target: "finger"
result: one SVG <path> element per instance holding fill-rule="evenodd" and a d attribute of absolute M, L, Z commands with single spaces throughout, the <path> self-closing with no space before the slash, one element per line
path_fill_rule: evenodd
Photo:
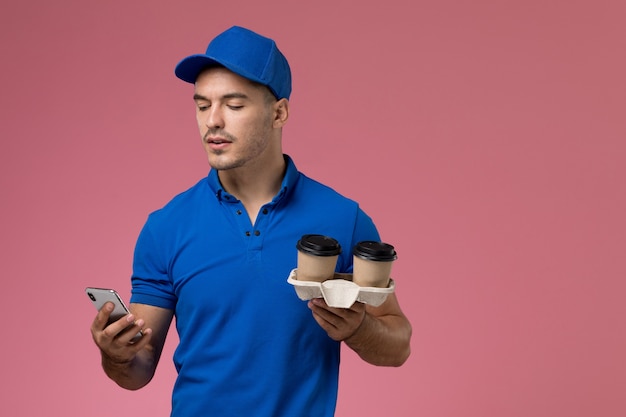
<path fill-rule="evenodd" d="M 117 343 L 123 346 L 126 345 L 139 345 L 140 342 L 143 342 L 142 345 L 146 343 L 145 341 L 148 340 L 151 333 L 151 329 L 138 329 L 134 327 L 126 330 L 116 338 L 116 343 Z"/>
<path fill-rule="evenodd" d="M 359 302 L 355 302 L 348 310 L 351 314 L 355 314 L 359 316 L 365 314 L 366 307 L 364 303 Z"/>
<path fill-rule="evenodd" d="M 117 338 L 121 344 L 135 344 L 144 338 L 145 334 L 151 334 L 151 329 L 144 329 L 145 322 L 141 319 L 135 321 L 130 325 L 128 326 L 118 334 Z"/>
<path fill-rule="evenodd" d="M 351 307 L 347 308 L 332 307 L 328 306 L 326 302 L 321 298 L 316 299 L 312 299 L 311 301 L 313 305 L 322 309 L 333 315 L 345 320 L 349 320 L 355 316 L 362 315 L 365 309 L 364 303 L 355 302 Z"/>
<path fill-rule="evenodd" d="M 337 329 L 334 325 L 319 314 L 316 312 L 314 308 L 311 308 L 312 312 L 312 315 L 314 319 L 321 328 L 328 333 L 328 335 L 332 337 L 332 333 L 333 335 L 337 330 Z"/>
<path fill-rule="evenodd" d="M 114 308 L 114 304 L 110 302 L 106 302 L 98 312 L 92 323 L 91 330 L 94 334 L 99 331 L 101 331 L 105 328 L 107 323 Z"/>
<path fill-rule="evenodd" d="M 316 308 L 312 304 L 312 316 L 318 324 L 328 335 L 332 339 L 336 341 L 344 340 L 351 332 L 347 322 L 342 320 L 335 315 L 323 309 Z"/>
<path fill-rule="evenodd" d="M 326 305 L 323 300 L 314 299 L 314 300 L 309 301 L 308 306 L 312 311 L 314 315 L 325 322 L 329 325 L 336 328 L 340 325 L 342 318 L 330 310 L 331 308 Z"/>
<path fill-rule="evenodd" d="M 102 331 L 104 335 L 110 338 L 118 338 L 122 336 L 126 335 L 126 333 L 133 332 L 133 335 L 137 333 L 144 325 L 144 321 L 140 319 L 136 320 L 134 314 L 127 314 L 127 315 L 110 324 L 106 327 Z"/>

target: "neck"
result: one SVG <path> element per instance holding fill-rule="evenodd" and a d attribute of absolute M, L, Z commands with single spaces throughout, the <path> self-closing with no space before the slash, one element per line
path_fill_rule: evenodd
<path fill-rule="evenodd" d="M 219 171 L 218 174 L 220 181 L 225 190 L 240 200 L 246 209 L 253 225 L 260 208 L 265 204 L 269 203 L 280 190 L 286 167 L 286 163 L 281 152 L 279 157 L 266 160 L 261 164 L 257 166 L 248 166 L 230 170 Z"/>

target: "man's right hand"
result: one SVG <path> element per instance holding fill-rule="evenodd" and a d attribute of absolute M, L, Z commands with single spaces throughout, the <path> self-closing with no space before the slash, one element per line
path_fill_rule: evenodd
<path fill-rule="evenodd" d="M 150 328 L 144 329 L 145 322 L 141 319 L 136 320 L 134 314 L 129 314 L 112 323 L 107 326 L 113 307 L 113 303 L 105 303 L 96 316 L 91 326 L 91 332 L 94 341 L 101 351 L 103 356 L 103 360 L 117 365 L 128 364 L 133 360 L 137 353 L 146 346 L 150 339 L 152 331 Z"/>

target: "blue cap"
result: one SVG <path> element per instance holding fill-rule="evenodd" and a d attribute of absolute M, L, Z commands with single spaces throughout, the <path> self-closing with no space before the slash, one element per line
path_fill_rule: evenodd
<path fill-rule="evenodd" d="M 187 57 L 180 61 L 175 69 L 176 76 L 186 82 L 195 83 L 198 75 L 205 67 L 218 64 L 245 78 L 268 87 L 277 99 L 285 98 L 289 99 L 291 91 L 291 72 L 287 60 L 277 47 L 274 41 L 245 28 L 234 26 L 215 37 L 209 44 L 205 54 L 198 54 Z"/>

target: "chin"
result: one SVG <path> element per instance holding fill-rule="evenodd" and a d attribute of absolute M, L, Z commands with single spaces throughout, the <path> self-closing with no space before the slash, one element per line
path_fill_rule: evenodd
<path fill-rule="evenodd" d="M 208 162 L 211 168 L 218 170 L 227 170 L 236 168 L 242 165 L 238 161 L 225 158 L 217 157 L 213 156 L 208 157 Z"/>

